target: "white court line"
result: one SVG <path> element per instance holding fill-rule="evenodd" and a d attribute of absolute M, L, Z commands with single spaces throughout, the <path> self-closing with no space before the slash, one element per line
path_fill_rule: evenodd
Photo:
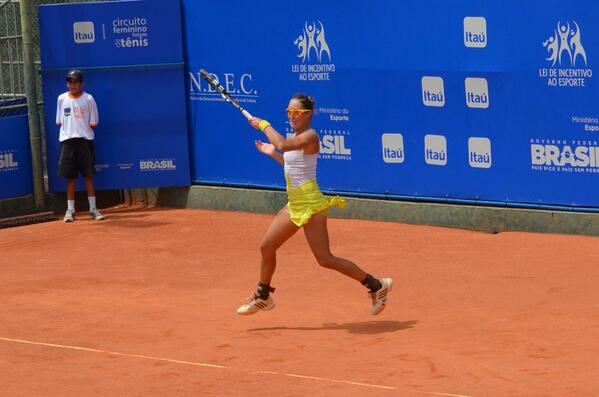
<path fill-rule="evenodd" d="M 29 341 L 17 339 L 12 339 L 0 337 L 0 340 L 10 342 L 43 346 L 74 350 L 92 352 L 106 354 L 144 359 L 167 362 L 186 365 L 215 368 L 228 368 L 225 366 L 193 362 L 178 360 L 156 357 L 134 354 L 129 354 L 117 352 L 103 350 L 90 348 L 71 346 L 38 342 Z"/>
<path fill-rule="evenodd" d="M 397 387 L 356 382 L 337 379 L 303 375 L 288 373 L 282 373 L 270 371 L 256 371 L 236 368 L 234 367 L 173 359 L 135 354 L 131 354 L 112 351 L 90 348 L 64 345 L 0 337 L 0 341 L 49 347 L 72 350 L 114 355 L 124 357 L 135 358 L 179 364 L 200 367 L 224 369 L 233 369 L 252 374 L 263 374 L 268 375 L 281 376 L 334 383 L 339 383 L 372 388 L 391 390 L 399 390 Z M 430 392 L 412 391 L 413 393 L 449 397 L 473 397 L 466 395 L 437 392 Z"/>
<path fill-rule="evenodd" d="M 334 380 L 334 382 L 347 384 L 367 387 L 384 389 L 391 390 L 397 390 L 397 388 L 392 386 L 376 385 L 342 380 Z M 290 377 L 305 379 L 311 380 L 326 381 L 332 381 L 331 379 L 319 377 L 294 374 L 288 373 L 281 374 Z"/>

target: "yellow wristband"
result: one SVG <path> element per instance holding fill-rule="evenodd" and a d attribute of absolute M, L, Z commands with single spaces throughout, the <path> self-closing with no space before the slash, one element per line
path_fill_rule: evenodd
<path fill-rule="evenodd" d="M 264 132 L 267 127 L 271 125 L 270 124 L 269 122 L 265 120 L 261 120 L 258 125 L 260 131 Z"/>

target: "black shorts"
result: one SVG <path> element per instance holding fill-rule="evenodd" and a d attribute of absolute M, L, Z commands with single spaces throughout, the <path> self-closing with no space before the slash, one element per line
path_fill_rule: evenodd
<path fill-rule="evenodd" d="M 95 175 L 95 156 L 94 141 L 81 138 L 74 138 L 63 141 L 61 144 L 61 153 L 59 163 L 59 175 L 68 179 L 76 179 L 79 173 L 84 177 L 92 176 Z"/>

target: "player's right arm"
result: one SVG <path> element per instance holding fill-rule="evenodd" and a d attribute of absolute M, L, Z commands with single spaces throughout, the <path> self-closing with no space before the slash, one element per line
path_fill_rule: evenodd
<path fill-rule="evenodd" d="M 62 96 L 59 96 L 57 102 L 56 121 L 56 125 L 62 125 L 62 105 L 63 101 Z"/>

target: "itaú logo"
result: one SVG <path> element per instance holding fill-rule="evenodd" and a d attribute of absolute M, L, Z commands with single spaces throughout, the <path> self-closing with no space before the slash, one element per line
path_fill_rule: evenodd
<path fill-rule="evenodd" d="M 405 159 L 404 142 L 402 134 L 398 133 L 386 133 L 382 135 L 382 147 L 383 161 L 386 163 L 403 163 Z"/>
<path fill-rule="evenodd" d="M 447 163 L 447 145 L 445 136 L 439 135 L 434 135 L 430 134 L 425 136 L 425 162 L 430 165 L 445 166 Z"/>
<path fill-rule="evenodd" d="M 485 109 L 489 107 L 489 94 L 488 83 L 485 78 L 469 78 L 471 77 L 465 79 L 465 83 L 466 101 L 467 106 L 471 108 L 476 108 Z"/>
<path fill-rule="evenodd" d="M 79 22 L 75 22 L 73 25 L 74 39 L 75 43 L 80 44 L 87 43 L 91 43 L 95 42 L 95 34 L 94 23 L 90 21 L 83 21 Z"/>
<path fill-rule="evenodd" d="M 491 168 L 492 164 L 491 145 L 490 139 L 483 137 L 472 137 L 468 139 L 469 159 L 469 163 L 470 167 L 477 168 Z"/>
<path fill-rule="evenodd" d="M 443 107 L 445 104 L 444 81 L 441 77 L 431 76 L 423 76 L 421 80 L 422 88 L 422 101 L 425 106 L 434 107 Z"/>
<path fill-rule="evenodd" d="M 487 28 L 486 19 L 483 17 L 465 17 L 463 23 L 464 21 L 464 46 L 471 48 L 485 48 L 487 44 Z"/>

